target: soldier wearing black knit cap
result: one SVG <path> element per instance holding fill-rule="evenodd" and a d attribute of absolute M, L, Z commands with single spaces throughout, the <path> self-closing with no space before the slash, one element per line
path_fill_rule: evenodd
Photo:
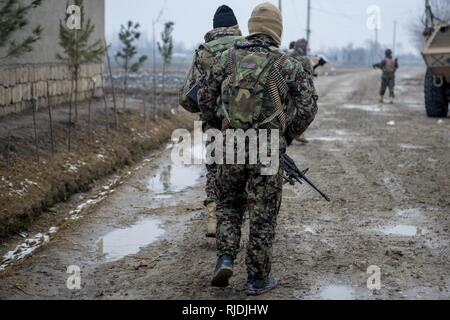
<path fill-rule="evenodd" d="M 198 83 L 199 79 L 206 75 L 216 56 L 217 56 L 232 46 L 234 41 L 241 38 L 241 32 L 236 18 L 232 9 L 226 5 L 222 5 L 217 10 L 213 19 L 213 30 L 209 31 L 205 36 L 205 42 L 197 49 L 185 83 L 180 92 L 179 100 L 179 104 L 188 111 L 194 113 L 201 113 L 197 105 L 188 98 L 188 94 L 194 86 Z M 207 197 L 205 201 L 205 205 L 207 209 L 208 218 L 206 234 L 207 237 L 215 238 L 217 225 L 216 214 L 216 205 L 217 201 L 216 192 L 216 179 L 217 165 L 207 165 L 207 176 L 206 191 Z M 203 115 L 200 117 L 204 124 L 204 130 L 213 129 L 218 129 L 222 126 L 218 119 L 211 119 L 207 118 Z"/>

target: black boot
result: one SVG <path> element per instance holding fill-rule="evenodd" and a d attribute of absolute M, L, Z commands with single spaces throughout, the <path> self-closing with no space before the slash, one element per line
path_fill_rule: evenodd
<path fill-rule="evenodd" d="M 229 283 L 229 279 L 231 278 L 233 274 L 233 270 L 234 260 L 231 256 L 225 255 L 218 260 L 216 267 L 214 277 L 212 281 L 212 286 L 217 287 L 223 288 L 228 287 Z"/>
<path fill-rule="evenodd" d="M 261 279 L 250 278 L 248 281 L 247 286 L 247 294 L 251 296 L 256 296 L 261 295 L 270 291 L 277 287 L 278 283 L 277 279 L 271 276 Z"/>

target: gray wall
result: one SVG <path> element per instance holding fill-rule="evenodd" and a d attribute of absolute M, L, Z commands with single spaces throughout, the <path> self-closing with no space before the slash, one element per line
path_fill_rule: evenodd
<path fill-rule="evenodd" d="M 26 54 L 18 59 L 14 59 L 0 60 L 0 64 L 7 64 L 9 65 L 18 63 L 20 64 L 29 63 L 33 64 L 40 63 L 57 63 L 56 54 L 61 51 L 59 44 L 59 27 L 60 19 L 65 19 L 66 5 L 66 0 L 44 0 L 42 6 L 36 9 L 29 14 L 29 24 L 24 30 L 14 34 L 15 38 L 20 39 L 30 32 L 35 26 L 40 25 L 44 28 L 41 40 L 35 44 L 33 52 Z M 92 37 L 93 41 L 100 39 L 104 41 L 105 27 L 105 0 L 84 0 L 86 16 L 90 18 L 95 27 L 95 31 Z M 4 53 L 0 48 L 0 53 Z"/>
<path fill-rule="evenodd" d="M 60 19 L 65 19 L 67 1 L 63 0 L 44 0 L 42 6 L 29 13 L 29 26 L 13 35 L 18 42 L 27 35 L 36 25 L 40 25 L 44 28 L 41 40 L 33 46 L 33 51 L 17 58 L 0 59 L 0 116 L 11 113 L 20 112 L 30 107 L 32 98 L 36 97 L 40 99 L 40 105 L 59 104 L 68 101 L 70 94 L 70 74 L 67 67 L 56 59 L 56 53 L 62 53 L 59 43 L 59 27 Z M 90 18 L 95 27 L 95 31 L 91 41 L 104 40 L 105 26 L 105 0 L 84 0 L 86 16 Z M 103 69 L 102 63 L 82 66 L 80 77 L 78 97 L 81 101 L 89 96 L 89 88 L 92 78 L 96 79 L 98 94 L 101 94 Z M 5 55 L 4 49 L 0 51 L 0 56 Z"/>

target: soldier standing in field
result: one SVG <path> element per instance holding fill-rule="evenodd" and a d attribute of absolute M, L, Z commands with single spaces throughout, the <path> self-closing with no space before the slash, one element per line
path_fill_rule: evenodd
<path fill-rule="evenodd" d="M 205 43 L 201 45 L 196 51 L 184 85 L 180 93 L 179 104 L 191 113 L 200 113 L 197 102 L 189 99 L 188 94 L 192 88 L 198 84 L 200 79 L 206 75 L 216 56 L 232 46 L 235 40 L 242 38 L 237 20 L 232 9 L 224 5 L 217 9 L 213 21 L 213 30 L 209 32 L 205 35 Z M 207 165 L 207 177 L 206 190 L 207 198 L 205 202 L 208 214 L 207 231 L 206 236 L 216 238 L 216 228 L 217 224 L 216 215 L 216 179 L 215 181 L 217 165 Z M 204 124 L 204 132 L 211 128 L 220 129 L 221 124 L 217 117 L 211 117 L 201 114 L 201 119 Z"/>
<path fill-rule="evenodd" d="M 271 275 L 272 251 L 278 214 L 281 207 L 283 183 L 283 163 L 281 159 L 288 145 L 308 128 L 317 113 L 317 97 L 312 76 L 300 62 L 279 51 L 283 29 L 281 13 L 278 8 L 268 2 L 257 6 L 253 11 L 249 23 L 250 37 L 236 41 L 233 47 L 221 54 L 214 62 L 198 93 L 199 107 L 206 114 L 217 114 L 217 110 L 212 106 L 220 99 L 220 108 L 223 115 L 222 130 L 227 136 L 227 129 L 257 130 L 258 134 L 262 128 L 272 133 L 279 133 L 279 166 L 274 175 L 263 175 L 261 170 L 266 167 L 259 160 L 257 164 L 224 164 L 218 166 L 217 178 L 220 182 L 217 192 L 218 201 L 217 214 L 218 221 L 217 234 L 218 260 L 211 285 L 218 287 L 227 287 L 233 272 L 233 265 L 239 250 L 244 213 L 248 211 L 250 222 L 249 240 L 246 260 L 248 277 L 247 290 L 248 295 L 259 295 L 269 291 L 277 286 L 277 280 Z M 287 123 L 286 116 L 288 105 L 296 109 L 295 117 Z M 269 139 L 268 144 L 271 145 L 273 140 Z M 235 153 L 238 148 L 235 144 Z"/>
<path fill-rule="evenodd" d="M 385 58 L 380 63 L 373 65 L 373 68 L 377 68 L 382 70 L 382 77 L 380 93 L 380 103 L 384 103 L 384 96 L 386 92 L 387 88 L 389 88 L 390 98 L 390 103 L 393 104 L 395 99 L 395 76 L 396 72 L 399 68 L 398 59 L 394 59 L 392 54 L 392 50 L 387 49 L 385 53 Z"/>

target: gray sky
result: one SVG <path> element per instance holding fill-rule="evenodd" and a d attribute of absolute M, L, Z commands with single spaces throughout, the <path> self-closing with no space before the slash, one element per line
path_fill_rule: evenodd
<path fill-rule="evenodd" d="M 328 47 L 345 45 L 352 41 L 355 45 L 363 45 L 367 39 L 374 39 L 374 31 L 370 31 L 367 25 L 368 16 L 367 9 L 370 5 L 378 5 L 381 10 L 381 29 L 379 35 L 379 41 L 383 44 L 392 46 L 393 40 L 393 23 L 396 19 L 398 23 L 397 37 L 401 52 L 414 50 L 408 31 L 408 26 L 412 18 L 424 12 L 424 0 L 312 0 L 312 49 L 317 50 Z M 192 46 L 201 42 L 205 33 L 212 28 L 212 18 L 217 7 L 222 4 L 226 4 L 233 8 L 244 33 L 248 33 L 247 22 L 252 10 L 257 4 L 264 2 L 260 0 L 117 0 L 106 0 L 106 32 L 108 36 L 117 32 L 121 24 L 130 19 L 140 22 L 143 30 L 151 36 L 152 32 L 152 20 L 156 18 L 163 7 L 164 11 L 162 22 L 170 20 L 175 22 L 174 37 L 176 41 L 182 41 L 188 46 Z M 283 0 L 283 14 L 284 24 L 283 45 L 286 46 L 291 41 L 305 36 L 307 0 Z M 158 38 L 161 30 L 161 23 L 156 30 Z M 278 0 L 270 0 L 274 4 L 278 5 Z"/>

